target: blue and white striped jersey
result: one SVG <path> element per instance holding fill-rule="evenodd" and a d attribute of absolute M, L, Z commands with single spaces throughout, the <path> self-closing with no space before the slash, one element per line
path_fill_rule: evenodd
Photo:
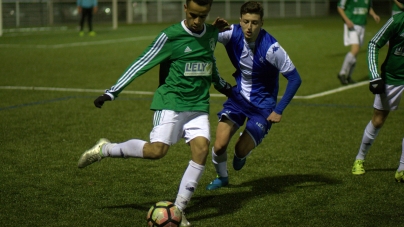
<path fill-rule="evenodd" d="M 224 45 L 231 61 L 236 70 L 233 74 L 237 84 L 237 88 L 244 97 L 255 106 L 260 108 L 273 109 L 276 113 L 281 114 L 295 94 L 301 83 L 301 79 L 294 65 L 285 50 L 279 44 L 276 39 L 262 28 L 254 43 L 247 43 L 245 39 L 241 26 L 238 24 L 233 24 L 231 30 L 219 33 L 218 41 Z M 277 98 L 279 87 L 279 72 L 289 81 L 287 87 L 282 99 L 277 106 Z"/>

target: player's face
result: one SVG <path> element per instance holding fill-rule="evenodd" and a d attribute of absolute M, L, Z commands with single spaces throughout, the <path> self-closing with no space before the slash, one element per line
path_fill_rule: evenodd
<path fill-rule="evenodd" d="M 185 23 L 187 27 L 188 28 L 192 31 L 194 32 L 198 32 L 203 30 L 203 26 L 210 10 L 211 6 L 209 5 L 201 6 L 196 3 L 192 1 L 191 0 L 188 4 L 184 5 L 184 10 L 186 14 L 186 19 Z"/>
<path fill-rule="evenodd" d="M 245 15 L 244 13 L 240 19 L 240 24 L 242 28 L 245 38 L 247 42 L 254 42 L 258 36 L 260 30 L 263 25 L 263 21 L 260 16 L 259 14 L 252 14 L 246 13 Z"/>

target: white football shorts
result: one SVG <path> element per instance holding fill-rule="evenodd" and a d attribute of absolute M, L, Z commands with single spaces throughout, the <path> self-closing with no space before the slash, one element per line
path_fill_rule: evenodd
<path fill-rule="evenodd" d="M 404 90 L 404 85 L 386 85 L 386 89 L 385 94 L 376 94 L 375 97 L 373 106 L 375 109 L 392 111 L 397 109 L 401 99 L 402 94 Z"/>
<path fill-rule="evenodd" d="M 200 136 L 207 138 L 210 142 L 210 123 L 208 117 L 208 113 L 202 112 L 178 112 L 170 110 L 157 110 L 154 114 L 153 124 L 154 126 L 150 134 L 150 142 L 162 142 L 166 144 L 171 145 L 176 143 L 182 138 L 184 138 L 186 143 L 188 143 L 193 139 Z"/>
<path fill-rule="evenodd" d="M 363 45 L 365 29 L 365 26 L 358 25 L 354 25 L 354 29 L 350 30 L 348 28 L 346 24 L 344 24 L 344 45 L 347 46 L 354 44 L 359 44 L 359 46 L 361 46 Z"/>

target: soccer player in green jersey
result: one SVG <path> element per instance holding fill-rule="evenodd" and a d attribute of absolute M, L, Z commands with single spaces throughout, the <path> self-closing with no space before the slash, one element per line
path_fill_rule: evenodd
<path fill-rule="evenodd" d="M 221 93 L 229 95 L 232 86 L 222 79 L 218 73 L 213 55 L 218 37 L 218 30 L 215 26 L 205 23 L 206 17 L 210 11 L 213 0 L 187 0 L 184 8 L 186 15 L 186 19 L 163 30 L 138 58 L 127 69 L 114 85 L 94 101 L 96 107 L 101 108 L 105 101 L 110 101 L 116 99 L 121 91 L 135 79 L 157 65 L 161 64 L 160 72 L 164 74 L 160 78 L 160 85 L 154 95 L 150 109 L 155 111 L 153 122 L 154 126 L 150 134 L 150 142 L 138 139 L 134 139 L 121 143 L 112 143 L 106 139 L 100 139 L 95 146 L 83 153 L 78 162 L 78 167 L 83 168 L 106 157 L 157 159 L 164 157 L 168 151 L 169 147 L 183 138 L 190 147 L 192 153 L 192 157 L 180 183 L 175 204 L 182 212 L 186 208 L 196 188 L 204 170 L 210 143 L 210 126 L 208 118 L 210 97 L 209 90 L 212 83 Z M 184 215 L 180 226 L 191 226 Z"/>
<path fill-rule="evenodd" d="M 352 74 L 354 70 L 356 63 L 357 56 L 361 47 L 363 43 L 365 31 L 365 26 L 367 23 L 367 18 L 368 14 L 371 15 L 376 22 L 379 24 L 380 18 L 375 12 L 372 7 L 372 0 L 339 0 L 337 8 L 338 12 L 342 18 L 344 22 L 344 46 L 351 46 L 350 51 L 346 55 L 344 60 L 340 71 L 337 77 L 340 81 L 342 85 L 350 84 L 355 82 L 352 78 Z"/>
<path fill-rule="evenodd" d="M 392 16 L 370 41 L 368 47 L 368 51 L 369 81 L 370 79 L 369 89 L 375 96 L 373 105 L 374 109 L 372 118 L 365 128 L 358 154 L 352 168 L 352 173 L 356 175 L 361 175 L 365 173 L 364 164 L 365 158 L 370 148 L 387 118 L 390 112 L 397 109 L 401 99 L 404 88 L 404 13 L 400 13 Z M 400 160 L 399 166 L 395 174 L 395 180 L 398 182 L 404 182 L 404 138 L 402 144 L 402 154 Z M 378 65 L 379 49 L 383 47 L 389 40 L 388 53 L 382 65 L 380 75 L 378 72 Z"/>

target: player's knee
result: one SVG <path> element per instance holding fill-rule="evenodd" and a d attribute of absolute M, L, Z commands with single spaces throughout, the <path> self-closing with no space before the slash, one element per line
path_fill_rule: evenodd
<path fill-rule="evenodd" d="M 217 140 L 214 145 L 214 151 L 216 155 L 222 155 L 225 151 L 226 153 L 226 151 L 228 144 L 221 143 L 220 144 Z"/>
<path fill-rule="evenodd" d="M 148 153 L 148 157 L 146 158 L 154 159 L 158 159 L 162 158 L 167 154 L 169 146 L 167 145 L 153 143 L 149 152 Z"/>
<path fill-rule="evenodd" d="M 373 120 L 372 118 L 372 123 L 375 128 L 380 128 L 382 127 L 384 123 L 384 119 L 380 118 L 374 118 Z"/>
<path fill-rule="evenodd" d="M 193 152 L 195 156 L 202 158 L 206 158 L 208 155 L 209 154 L 208 147 L 201 149 L 195 149 L 191 151 Z"/>
<path fill-rule="evenodd" d="M 166 154 L 167 153 L 159 153 L 155 152 L 157 153 L 151 153 L 149 157 L 151 159 L 159 159 L 163 158 Z"/>
<path fill-rule="evenodd" d="M 159 151 L 153 151 L 155 152 L 151 152 L 148 156 L 148 158 L 153 159 L 159 159 L 163 158 L 166 154 L 166 153 Z"/>
<path fill-rule="evenodd" d="M 384 124 L 384 123 L 388 116 L 389 112 L 390 111 L 379 110 L 375 109 L 374 112 L 372 119 L 372 123 L 375 128 L 381 128 Z"/>

